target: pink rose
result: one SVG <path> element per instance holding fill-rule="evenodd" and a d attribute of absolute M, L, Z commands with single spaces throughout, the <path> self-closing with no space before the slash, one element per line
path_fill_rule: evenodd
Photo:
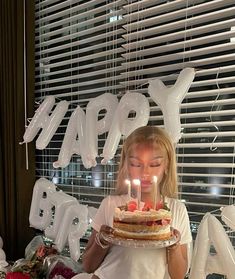
<path fill-rule="evenodd" d="M 37 257 L 40 257 L 41 258 L 45 256 L 46 251 L 45 246 L 41 245 L 43 246 L 39 246 L 36 253 Z"/>
<path fill-rule="evenodd" d="M 38 247 L 36 251 L 36 257 L 40 259 L 40 258 L 44 258 L 49 255 L 56 254 L 58 253 L 56 249 L 52 247 L 47 247 L 43 245 L 42 245 Z"/>

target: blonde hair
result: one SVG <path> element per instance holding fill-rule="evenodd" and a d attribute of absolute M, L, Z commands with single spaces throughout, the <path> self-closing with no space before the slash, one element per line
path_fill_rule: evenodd
<path fill-rule="evenodd" d="M 178 188 L 177 185 L 177 179 L 176 160 L 175 149 L 171 140 L 168 134 L 162 129 L 157 127 L 151 126 L 146 126 L 135 129 L 125 140 L 122 150 L 117 179 L 116 194 L 126 194 L 126 189 L 124 181 L 128 178 L 127 165 L 127 160 L 130 153 L 134 145 L 139 144 L 157 144 L 166 154 L 166 165 L 167 167 L 166 172 L 161 182 L 160 187 L 161 195 L 169 197 L 176 197 Z"/>

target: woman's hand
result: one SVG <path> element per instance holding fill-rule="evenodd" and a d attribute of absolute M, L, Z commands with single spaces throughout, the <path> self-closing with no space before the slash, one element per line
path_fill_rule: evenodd
<path fill-rule="evenodd" d="M 177 240 L 177 242 L 180 242 L 181 238 L 181 234 L 177 229 L 173 229 L 172 235 L 173 234 Z"/>
<path fill-rule="evenodd" d="M 173 232 L 172 233 L 175 238 L 177 241 L 173 244 L 172 245 L 167 247 L 167 251 L 169 252 L 169 250 L 173 250 L 177 248 L 179 246 L 180 246 L 181 235 L 179 231 L 177 229 L 173 229 Z"/>
<path fill-rule="evenodd" d="M 96 232 L 95 240 L 96 244 L 102 248 L 105 249 L 109 248 L 112 245 L 107 241 L 105 240 L 104 235 L 111 234 L 114 230 L 114 229 L 106 225 L 102 225 L 99 232 L 97 234 Z"/>
<path fill-rule="evenodd" d="M 102 234 L 103 233 L 108 234 L 112 234 L 114 230 L 112 227 L 106 225 L 102 225 L 99 232 Z"/>

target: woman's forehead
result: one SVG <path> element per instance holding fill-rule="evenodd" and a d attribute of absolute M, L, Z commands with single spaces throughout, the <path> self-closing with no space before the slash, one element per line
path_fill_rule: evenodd
<path fill-rule="evenodd" d="M 134 144 L 130 150 L 128 156 L 134 156 L 138 154 L 148 153 L 152 153 L 154 156 L 155 158 L 155 155 L 162 156 L 160 157 L 165 157 L 166 151 L 160 144 L 156 143 L 137 143 L 139 144 Z"/>

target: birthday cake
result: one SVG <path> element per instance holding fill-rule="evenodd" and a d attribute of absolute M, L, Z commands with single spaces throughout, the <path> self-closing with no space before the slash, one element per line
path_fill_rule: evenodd
<path fill-rule="evenodd" d="M 120 237 L 129 239 L 150 240 L 166 240 L 172 237 L 170 225 L 171 223 L 171 212 L 169 208 L 165 204 L 161 204 L 157 209 L 153 209 L 148 205 L 146 203 L 142 209 L 137 209 L 137 205 L 135 201 L 129 201 L 126 205 L 115 208 L 114 216 L 113 221 L 114 234 Z"/>

